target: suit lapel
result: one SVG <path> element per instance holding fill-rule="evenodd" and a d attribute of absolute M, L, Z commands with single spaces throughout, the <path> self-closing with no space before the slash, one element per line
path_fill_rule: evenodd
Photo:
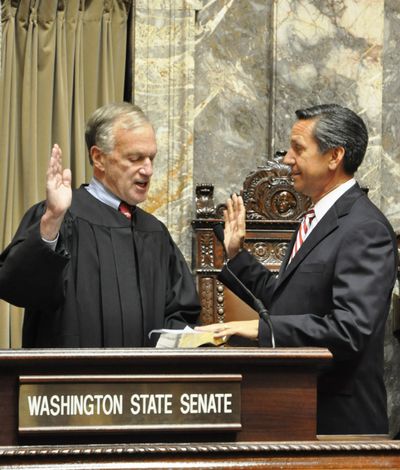
<path fill-rule="evenodd" d="M 348 214 L 355 201 L 364 194 L 357 183 L 343 195 L 336 202 L 328 211 L 309 235 L 289 265 L 287 264 L 291 251 L 293 247 L 297 231 L 293 236 L 280 270 L 275 288 L 275 292 L 279 287 L 297 268 L 304 259 L 318 244 L 338 227 L 340 218 Z"/>
<path fill-rule="evenodd" d="M 280 273 L 277 286 L 280 284 L 296 270 L 299 265 L 316 245 L 338 227 L 338 216 L 333 206 L 325 215 L 306 239 L 288 266 L 286 261 L 286 269 L 282 270 Z"/>

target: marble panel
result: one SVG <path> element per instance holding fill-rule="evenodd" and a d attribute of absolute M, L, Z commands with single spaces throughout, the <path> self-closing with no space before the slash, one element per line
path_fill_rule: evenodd
<path fill-rule="evenodd" d="M 382 189 L 381 193 L 382 203 L 382 209 L 392 223 L 397 233 L 400 233 L 400 148 L 399 144 L 400 140 L 400 82 L 399 78 L 400 60 L 400 51 L 399 47 L 400 39 L 400 4 L 398 0 L 386 0 L 385 5 L 384 42 L 383 67 L 383 97 L 382 120 L 382 145 L 383 149 L 382 170 Z"/>
<path fill-rule="evenodd" d="M 275 2 L 218 0 L 205 1 L 197 16 L 195 59 L 195 124 L 194 147 L 194 183 L 211 183 L 215 185 L 214 200 L 221 202 L 233 191 L 240 189 L 246 175 L 274 151 L 286 149 L 296 109 L 322 103 L 335 102 L 352 109 L 362 116 L 368 126 L 370 138 L 368 152 L 356 177 L 362 186 L 368 187 L 370 199 L 387 215 L 396 230 L 400 231 L 399 183 L 400 163 L 398 146 L 399 136 L 399 64 L 400 4 L 398 0 L 279 0 Z M 385 371 L 388 387 L 388 400 L 391 434 L 398 432 L 400 416 L 399 342 L 392 336 L 392 311 L 387 326 L 385 345 Z"/>
<path fill-rule="evenodd" d="M 271 14 L 273 2 L 266 2 L 262 0 L 217 0 L 204 2 L 203 7 L 198 13 L 196 27 L 195 70 L 195 95 L 194 184 L 211 183 L 215 185 L 215 200 L 222 203 L 231 192 L 238 191 L 247 174 L 266 159 L 268 150 L 267 145 L 270 80 L 268 62 L 268 45 L 271 39 Z"/>
<path fill-rule="evenodd" d="M 381 172 L 382 156 L 381 137 L 382 115 L 382 67 L 384 0 L 344 0 L 329 2 L 309 0 L 281 0 L 277 3 L 276 24 L 277 60 L 276 64 L 275 113 L 275 142 L 277 147 L 286 148 L 295 110 L 316 104 L 334 102 L 350 108 L 361 115 L 369 128 L 370 142 L 365 160 L 359 170 L 357 177 L 361 184 L 369 188 L 371 199 L 380 207 Z"/>
<path fill-rule="evenodd" d="M 133 92 L 134 102 L 143 108 L 151 120 L 156 130 L 158 146 L 158 154 L 155 160 L 155 170 L 149 197 L 143 207 L 164 221 L 187 259 L 191 257 L 190 230 L 190 222 L 192 217 L 193 171 L 193 117 L 194 95 L 194 46 L 195 2 L 180 0 L 172 2 L 164 0 L 137 0 L 136 5 L 134 54 L 134 88 Z"/>
<path fill-rule="evenodd" d="M 391 222 L 397 233 L 400 233 L 400 152 L 399 148 L 400 136 L 400 105 L 399 101 L 400 91 L 399 71 L 400 63 L 400 51 L 398 46 L 400 39 L 400 4 L 398 0 L 385 0 L 383 71 L 383 81 L 382 132 L 381 199 L 381 208 Z M 388 392 L 388 405 L 390 421 L 391 434 L 400 433 L 400 343 L 398 339 L 393 338 L 392 329 L 394 311 L 392 310 L 388 321 L 385 345 L 385 375 Z M 396 285 L 394 302 L 400 303 L 398 286 Z"/>

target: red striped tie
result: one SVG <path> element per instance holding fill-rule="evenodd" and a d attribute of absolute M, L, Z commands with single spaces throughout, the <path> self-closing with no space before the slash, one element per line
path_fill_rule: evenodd
<path fill-rule="evenodd" d="M 289 264 L 300 248 L 310 227 L 312 222 L 315 217 L 315 213 L 314 209 L 310 209 L 304 216 L 301 223 L 299 230 L 298 229 L 296 240 L 294 245 L 292 251 L 288 264 Z"/>
<path fill-rule="evenodd" d="M 132 217 L 131 208 L 128 204 L 123 201 L 122 201 L 119 206 L 118 210 L 126 217 L 129 219 L 133 218 Z"/>

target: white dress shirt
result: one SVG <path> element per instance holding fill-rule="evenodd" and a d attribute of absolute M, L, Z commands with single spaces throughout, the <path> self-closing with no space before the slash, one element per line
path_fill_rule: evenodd
<path fill-rule="evenodd" d="M 308 231 L 305 236 L 303 241 L 306 239 L 319 222 L 328 211 L 343 194 L 349 189 L 356 184 L 355 178 L 350 179 L 333 190 L 329 192 L 318 201 L 313 208 L 315 212 L 315 217 L 312 221 Z"/>

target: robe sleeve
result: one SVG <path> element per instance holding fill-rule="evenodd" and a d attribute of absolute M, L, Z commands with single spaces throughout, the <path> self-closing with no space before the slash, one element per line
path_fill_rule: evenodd
<path fill-rule="evenodd" d="M 169 252 L 170 250 L 169 263 L 168 292 L 166 298 L 164 328 L 179 329 L 186 327 L 186 325 L 193 326 L 197 323 L 199 314 L 201 308 L 193 277 L 181 252 L 170 237 L 169 244 Z"/>
<path fill-rule="evenodd" d="M 34 308 L 51 309 L 58 305 L 63 299 L 63 283 L 64 271 L 69 262 L 70 257 L 68 251 L 62 248 L 62 240 L 59 240 L 57 250 L 53 251 L 51 247 L 43 241 L 40 235 L 40 219 L 44 211 L 44 204 L 40 203 L 32 208 L 25 214 L 11 243 L 0 256 L 0 298 L 15 305 L 26 308 Z"/>

